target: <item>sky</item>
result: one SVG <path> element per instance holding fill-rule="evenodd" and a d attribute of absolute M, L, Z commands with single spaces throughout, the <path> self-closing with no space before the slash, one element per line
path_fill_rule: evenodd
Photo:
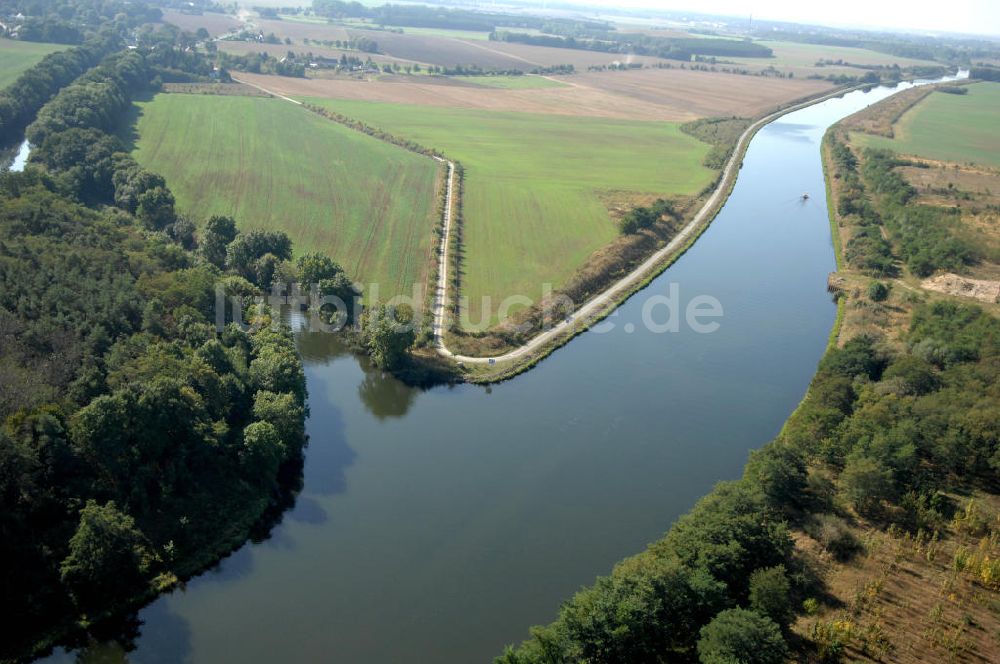
<path fill-rule="evenodd" d="M 752 12 L 755 17 L 767 19 L 838 26 L 847 25 L 938 32 L 956 32 L 974 34 L 1000 35 L 1000 0 L 951 0 L 941 3 L 924 0 L 830 0 L 819 2 L 812 0 L 625 0 L 611 3 L 599 0 L 582 0 L 587 4 L 613 4 L 620 7 L 636 7 L 696 11 L 734 16 L 748 16 Z"/>

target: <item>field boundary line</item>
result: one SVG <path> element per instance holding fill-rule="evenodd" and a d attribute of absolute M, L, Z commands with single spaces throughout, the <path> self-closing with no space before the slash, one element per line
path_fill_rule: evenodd
<path fill-rule="evenodd" d="M 267 89 L 262 86 L 246 81 L 241 80 L 235 77 L 232 77 L 233 80 L 241 84 L 250 86 L 276 98 L 281 99 L 300 106 L 304 106 L 303 102 L 291 98 Z"/>

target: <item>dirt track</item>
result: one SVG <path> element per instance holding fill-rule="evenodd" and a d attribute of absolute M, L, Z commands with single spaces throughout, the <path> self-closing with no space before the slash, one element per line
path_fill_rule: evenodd
<path fill-rule="evenodd" d="M 745 149 L 757 130 L 780 116 L 821 101 L 825 96 L 775 112 L 756 121 L 740 136 L 732 156 L 725 166 L 717 187 L 691 221 L 665 246 L 621 279 L 581 306 L 569 317 L 550 329 L 540 333 L 523 345 L 505 354 L 495 357 L 474 357 L 453 354 L 445 345 L 446 313 L 448 273 L 448 249 L 452 228 L 451 204 L 454 193 L 454 164 L 449 161 L 443 230 L 438 252 L 439 269 L 435 296 L 432 307 L 434 340 L 438 353 L 461 363 L 486 364 L 514 361 L 531 356 L 532 352 L 565 335 L 570 335 L 581 325 L 586 325 L 605 316 L 632 287 L 636 286 L 676 251 L 684 245 L 715 212 L 728 195 L 730 187 L 741 166 Z M 247 79 L 249 75 L 241 74 L 237 80 L 274 95 L 291 103 L 301 106 L 301 102 Z"/>

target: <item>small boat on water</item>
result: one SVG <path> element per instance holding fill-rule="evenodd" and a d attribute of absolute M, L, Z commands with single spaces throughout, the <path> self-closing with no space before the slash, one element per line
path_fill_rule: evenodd
<path fill-rule="evenodd" d="M 809 199 L 809 194 L 807 193 L 803 193 L 801 197 L 801 200 L 805 201 Z"/>

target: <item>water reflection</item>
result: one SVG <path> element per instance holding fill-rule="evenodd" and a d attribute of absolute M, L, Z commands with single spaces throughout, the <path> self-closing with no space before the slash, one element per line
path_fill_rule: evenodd
<path fill-rule="evenodd" d="M 418 389 L 407 386 L 400 381 L 376 369 L 368 369 L 364 379 L 358 387 L 358 393 L 361 400 L 370 413 L 380 420 L 391 418 L 400 418 L 406 415 L 412 405 L 417 394 Z"/>
<path fill-rule="evenodd" d="M 381 420 L 404 417 L 409 411 L 421 389 L 408 386 L 372 365 L 367 357 L 353 353 L 343 336 L 328 332 L 310 331 L 309 315 L 298 312 L 287 313 L 285 318 L 296 332 L 297 343 L 306 365 L 328 365 L 338 358 L 354 355 L 365 375 L 358 387 L 358 394 L 361 401 L 372 415 Z"/>
<path fill-rule="evenodd" d="M 834 268 L 818 142 L 825 125 L 888 92 L 882 89 L 873 95 L 853 94 L 795 113 L 784 126 L 770 125 L 755 137 L 733 193 L 718 218 L 687 254 L 649 287 L 659 293 L 675 281 L 691 292 L 713 294 L 726 304 L 725 326 L 714 335 L 626 333 L 622 324 L 641 320 L 642 298 L 633 298 L 615 313 L 621 326 L 608 335 L 585 334 L 516 381 L 485 390 L 469 385 L 420 392 L 401 385 L 353 355 L 338 336 L 303 331 L 304 316 L 293 318 L 311 392 L 303 492 L 293 492 L 284 521 L 267 524 L 261 546 L 249 546 L 143 611 L 142 637 L 123 636 L 121 650 L 89 648 L 110 658 L 129 650 L 130 661 L 167 661 L 312 662 L 487 661 L 507 643 L 524 637 L 527 624 L 550 621 L 560 602 L 622 558 L 641 549 L 718 480 L 740 475 L 747 451 L 772 437 L 801 397 L 824 348 L 835 310 L 825 290 L 827 273 Z"/>
<path fill-rule="evenodd" d="M 92 626 L 88 635 L 72 645 L 76 650 L 71 653 L 59 648 L 47 661 L 62 664 L 175 664 L 190 661 L 192 652 L 191 627 L 187 620 L 171 610 L 167 602 L 159 601 L 143 610 L 141 621 L 136 613 Z M 136 651 L 141 637 L 143 648 L 140 656 Z M 153 628 L 146 630 L 147 624 Z"/>

